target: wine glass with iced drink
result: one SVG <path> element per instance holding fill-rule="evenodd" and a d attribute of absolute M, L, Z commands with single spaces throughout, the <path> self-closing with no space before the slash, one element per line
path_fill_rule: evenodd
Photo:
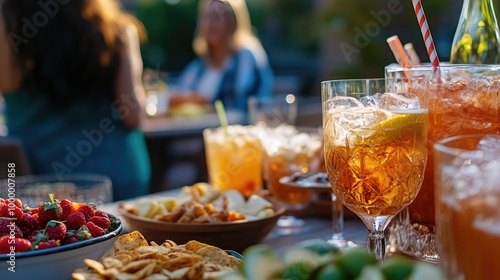
<path fill-rule="evenodd" d="M 385 256 L 385 239 L 384 230 L 395 215 L 414 200 L 421 186 L 427 158 L 427 145 L 428 105 L 425 79 L 359 79 L 355 80 L 337 80 L 321 82 L 325 165 L 332 190 L 346 207 L 359 216 L 369 231 L 367 246 L 381 262 Z"/>

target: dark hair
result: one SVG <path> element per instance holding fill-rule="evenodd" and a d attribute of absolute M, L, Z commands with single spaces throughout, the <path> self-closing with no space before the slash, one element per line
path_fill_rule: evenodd
<path fill-rule="evenodd" d="M 120 36 L 120 30 L 126 23 L 135 23 L 139 28 L 139 33 L 143 32 L 142 26 L 136 19 L 122 11 L 115 0 L 50 0 L 46 1 L 24 0 L 4 0 L 2 10 L 6 25 L 7 33 L 22 72 L 21 89 L 30 92 L 45 90 L 53 100 L 68 100 L 76 96 L 95 92 L 95 89 L 103 89 L 110 94 L 114 93 L 113 83 L 119 63 L 119 54 L 118 49 L 122 43 Z"/>

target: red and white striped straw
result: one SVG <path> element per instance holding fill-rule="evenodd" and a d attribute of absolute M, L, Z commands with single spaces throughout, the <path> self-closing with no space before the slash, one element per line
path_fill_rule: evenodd
<path fill-rule="evenodd" d="M 436 72 L 438 66 L 440 65 L 439 59 L 436 50 L 428 24 L 426 18 L 421 1 L 422 0 L 411 0 L 418 20 L 421 31 L 431 63 Z"/>

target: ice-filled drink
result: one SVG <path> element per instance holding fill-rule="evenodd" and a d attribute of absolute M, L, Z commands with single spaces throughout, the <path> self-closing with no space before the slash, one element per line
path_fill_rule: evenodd
<path fill-rule="evenodd" d="M 370 231 L 369 240 L 369 247 L 379 260 L 383 260 L 385 251 L 385 241 L 384 230 L 393 217 L 414 200 L 422 184 L 427 157 L 427 130 L 428 124 L 427 89 L 429 80 L 423 79 L 408 80 L 390 79 L 371 79 L 367 80 L 342 80 L 322 82 L 324 144 L 325 164 L 330 184 L 335 194 L 345 206 L 358 215 Z"/>
<path fill-rule="evenodd" d="M 233 189 L 240 191 L 244 196 L 248 197 L 261 189 L 263 185 L 262 176 L 262 151 L 259 139 L 256 135 L 255 127 L 251 126 L 243 126 L 233 125 L 225 129 L 221 127 L 215 128 L 208 128 L 203 131 L 203 135 L 209 181 L 217 190 L 224 191 Z"/>
<path fill-rule="evenodd" d="M 428 116 L 426 108 L 402 112 L 397 110 L 392 111 L 375 107 L 354 107 L 349 109 L 331 110 L 324 115 L 326 121 L 325 130 L 325 161 L 330 181 L 335 192 L 347 207 L 356 214 L 376 216 L 394 216 L 403 208 L 411 203 L 420 189 L 427 156 L 427 149 L 426 145 Z M 337 97 L 331 102 L 347 103 L 355 100 L 348 97 Z M 391 94 L 386 94 L 382 100 Z"/>
<path fill-rule="evenodd" d="M 417 197 L 412 204 L 393 220 L 390 231 L 390 241 L 398 250 L 415 257 L 433 262 L 438 260 L 439 256 L 436 250 L 435 236 L 434 183 L 433 145 L 439 140 L 447 137 L 466 134 L 483 133 L 500 133 L 500 100 L 498 94 L 500 90 L 500 67 L 496 65 L 453 65 L 445 64 L 440 67 L 438 73 L 429 88 L 429 126 L 428 143 L 429 153 L 427 166 L 422 187 Z M 406 70 L 396 66 L 387 66 L 386 71 L 386 77 L 396 77 L 405 75 L 413 77 L 432 77 L 434 73 L 433 67 L 427 66 L 415 67 Z"/>
<path fill-rule="evenodd" d="M 499 209 L 500 201 L 500 137 L 496 135 L 483 136 L 479 135 L 446 138 L 435 145 L 436 204 L 436 214 L 438 245 L 438 250 L 440 257 L 440 264 L 448 279 L 490 279 L 500 275 L 500 266 L 498 266 L 498 253 L 500 249 L 500 213 Z"/>
<path fill-rule="evenodd" d="M 264 165 L 264 176 L 267 181 L 267 186 L 272 196 L 285 203 L 295 209 L 299 209 L 307 205 L 311 199 L 313 192 L 309 189 L 302 189 L 285 185 L 279 182 L 282 177 L 291 175 L 297 172 L 306 173 L 316 171 L 319 166 L 322 159 L 318 157 L 318 152 L 322 147 L 322 139 L 318 128 L 305 128 L 297 129 L 296 127 L 288 125 L 282 125 L 275 128 L 270 128 L 267 135 L 262 139 L 262 144 L 265 152 Z"/>

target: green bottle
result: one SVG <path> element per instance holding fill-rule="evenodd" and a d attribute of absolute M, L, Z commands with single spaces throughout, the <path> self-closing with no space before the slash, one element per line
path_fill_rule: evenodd
<path fill-rule="evenodd" d="M 450 57 L 450 63 L 455 64 L 498 64 L 500 60 L 500 34 L 498 25 L 493 6 L 493 0 L 464 0 L 458 25 L 454 37 Z"/>

